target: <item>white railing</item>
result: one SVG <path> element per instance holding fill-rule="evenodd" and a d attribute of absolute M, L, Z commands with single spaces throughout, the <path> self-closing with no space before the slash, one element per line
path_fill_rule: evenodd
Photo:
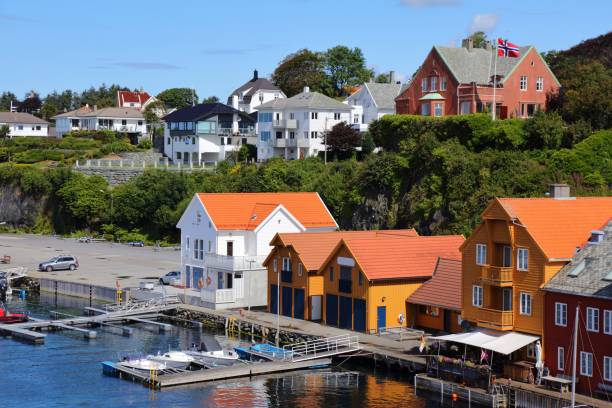
<path fill-rule="evenodd" d="M 201 291 L 201 298 L 203 301 L 215 304 L 228 303 L 233 303 L 235 300 L 234 289 L 219 289 L 215 290 L 203 289 Z"/>
<path fill-rule="evenodd" d="M 179 162 L 175 163 L 171 163 L 168 159 L 159 162 L 155 161 L 135 160 L 126 160 L 122 159 L 116 160 L 90 159 L 83 159 L 75 161 L 75 168 L 110 168 L 119 169 L 123 168 L 130 169 L 157 168 L 161 169 L 176 170 L 205 169 L 212 169 L 216 167 L 216 162 L 187 163 L 187 164 Z"/>
<path fill-rule="evenodd" d="M 199 263 L 204 267 L 209 267 L 233 271 L 242 270 L 248 270 L 259 269 L 263 267 L 262 264 L 266 257 L 265 255 L 255 256 L 229 256 L 212 253 L 206 253 L 203 261 L 196 261 L 195 264 Z"/>
<path fill-rule="evenodd" d="M 125 312 L 144 311 L 142 312 L 151 311 L 156 311 L 157 309 L 182 303 L 181 299 L 176 295 L 167 295 L 169 296 L 156 297 L 146 300 L 138 301 L 140 300 L 130 300 L 126 303 L 117 303 L 104 305 L 104 307 L 107 312 Z"/>
<path fill-rule="evenodd" d="M 381 327 L 376 330 L 371 330 L 369 334 L 375 334 L 379 336 L 386 336 L 392 339 L 400 341 L 419 338 L 426 333 L 422 330 L 406 327 L 400 326 L 394 327 Z"/>
<path fill-rule="evenodd" d="M 283 347 L 285 359 L 293 361 L 301 361 L 313 359 L 355 351 L 360 349 L 358 336 L 349 334 L 342 335 L 305 342 Z"/>

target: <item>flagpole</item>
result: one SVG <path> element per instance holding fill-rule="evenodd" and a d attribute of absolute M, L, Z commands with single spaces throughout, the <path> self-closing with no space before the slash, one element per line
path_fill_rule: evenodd
<path fill-rule="evenodd" d="M 496 85 L 497 73 L 496 69 L 497 69 L 498 50 L 497 48 L 498 44 L 495 45 L 497 46 L 493 49 L 494 53 L 494 74 L 493 87 L 494 85 L 493 94 L 492 119 L 494 121 L 496 118 Z"/>

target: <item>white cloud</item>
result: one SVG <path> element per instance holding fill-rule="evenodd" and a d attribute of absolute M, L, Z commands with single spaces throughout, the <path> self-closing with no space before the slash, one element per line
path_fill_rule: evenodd
<path fill-rule="evenodd" d="M 450 6 L 458 4 L 459 0 L 401 0 L 402 4 L 412 7 L 419 7 L 440 6 Z"/>
<path fill-rule="evenodd" d="M 485 14 L 476 14 L 473 18 L 469 28 L 469 33 L 472 34 L 476 32 L 481 31 L 486 33 L 492 31 L 497 25 L 499 21 L 499 16 L 495 13 L 489 13 Z"/>

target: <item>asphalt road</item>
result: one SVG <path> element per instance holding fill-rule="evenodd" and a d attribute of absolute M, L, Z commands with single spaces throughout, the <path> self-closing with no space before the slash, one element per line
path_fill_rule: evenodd
<path fill-rule="evenodd" d="M 108 287 L 115 287 L 117 279 L 122 287 L 137 286 L 142 281 L 158 281 L 159 277 L 170 271 L 180 269 L 180 252 L 171 248 L 161 248 L 156 251 L 151 247 L 132 247 L 122 244 L 103 242 L 79 243 L 76 239 L 24 234 L 0 234 L 0 257 L 7 255 L 12 257 L 10 265 L 0 264 L 0 270 L 4 267 L 23 266 L 27 268 L 29 277 L 50 277 L 70 282 L 87 283 Z M 38 264 L 60 254 L 72 255 L 77 257 L 80 266 L 76 271 L 37 272 Z"/>

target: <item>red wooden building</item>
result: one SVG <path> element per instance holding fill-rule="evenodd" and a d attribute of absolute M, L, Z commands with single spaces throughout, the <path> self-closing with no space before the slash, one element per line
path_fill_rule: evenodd
<path fill-rule="evenodd" d="M 461 47 L 434 46 L 409 85 L 396 99 L 396 113 L 429 116 L 442 116 L 491 111 L 493 106 L 493 82 L 496 52 L 487 42 L 485 48 L 474 48 L 470 39 L 465 39 Z M 520 58 L 497 57 L 497 74 L 495 102 L 498 118 L 524 118 L 532 116 L 535 111 L 546 109 L 547 94 L 557 92 L 561 85 L 540 54 L 531 46 L 520 47 Z"/>
<path fill-rule="evenodd" d="M 576 312 L 576 307 L 579 306 L 579 328 L 577 332 L 577 363 L 576 368 L 577 392 L 598 397 L 607 400 L 612 400 L 612 221 L 602 230 L 593 232 L 587 245 L 575 256 L 573 260 L 556 274 L 545 286 L 545 341 L 544 346 L 545 366 L 549 368 L 551 375 L 571 379 L 572 373 L 574 329 Z"/>

